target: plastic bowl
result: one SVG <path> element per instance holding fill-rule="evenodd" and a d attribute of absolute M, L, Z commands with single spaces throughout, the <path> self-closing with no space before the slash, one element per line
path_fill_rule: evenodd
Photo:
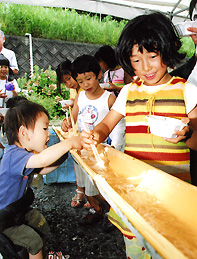
<path fill-rule="evenodd" d="M 150 132 L 155 135 L 158 136 L 168 138 L 175 138 L 178 136 L 174 134 L 174 131 L 179 131 L 183 129 L 187 124 L 182 123 L 182 121 L 178 119 L 171 118 L 162 116 L 149 115 L 145 117 L 148 119 L 148 124 L 150 128 Z"/>
<path fill-rule="evenodd" d="M 73 101 L 71 100 L 61 100 L 63 101 L 58 101 L 61 103 L 62 107 L 67 106 L 69 106 L 73 104 Z"/>
<path fill-rule="evenodd" d="M 187 30 L 188 27 L 197 27 L 197 21 L 187 21 L 185 22 L 181 22 L 175 25 L 176 28 L 180 37 L 188 36 L 194 34 L 196 34 Z"/>

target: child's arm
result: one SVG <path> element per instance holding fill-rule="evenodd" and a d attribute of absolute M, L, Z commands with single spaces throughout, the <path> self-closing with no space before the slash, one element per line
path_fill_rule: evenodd
<path fill-rule="evenodd" d="M 90 131 L 90 133 L 84 131 L 81 133 L 81 137 L 83 142 L 83 147 L 86 149 L 91 149 L 91 144 L 95 144 L 96 145 L 104 141 L 113 129 L 117 124 L 124 116 L 121 114 L 112 109 L 111 109 L 104 119 L 97 125 L 95 127 L 93 131 Z"/>
<path fill-rule="evenodd" d="M 72 111 L 72 115 L 75 123 L 77 122 L 78 112 L 79 112 L 78 101 L 79 94 L 77 94 L 76 98 L 75 98 L 73 107 Z"/>
<path fill-rule="evenodd" d="M 123 88 L 122 87 L 118 87 L 118 86 L 110 82 L 106 82 L 111 86 L 109 87 L 104 88 L 104 90 L 113 91 L 119 91 Z"/>
<path fill-rule="evenodd" d="M 108 104 L 109 110 L 110 110 L 114 103 L 116 99 L 115 95 L 110 94 L 109 98 L 108 99 Z"/>
<path fill-rule="evenodd" d="M 191 34 L 190 36 L 192 39 L 195 45 L 197 45 L 197 34 L 196 36 L 197 32 L 197 28 L 195 27 L 188 27 L 187 30 L 192 32 L 196 34 Z"/>
<path fill-rule="evenodd" d="M 66 153 L 71 149 L 81 149 L 82 147 L 81 140 L 79 136 L 75 136 L 67 139 L 49 147 L 44 150 L 38 154 L 32 155 L 29 159 L 26 165 L 26 168 L 42 168 L 47 167 L 52 165 Z"/>

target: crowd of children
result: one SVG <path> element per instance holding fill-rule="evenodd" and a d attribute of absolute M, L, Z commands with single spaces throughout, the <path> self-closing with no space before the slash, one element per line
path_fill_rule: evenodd
<path fill-rule="evenodd" d="M 122 88 L 117 98 L 110 92 L 102 88 L 99 82 L 102 76 L 101 67 L 104 61 L 100 56 L 99 51 L 93 56 L 83 55 L 75 59 L 73 63 L 68 60 L 61 63 L 56 70 L 57 74 L 58 86 L 62 83 L 67 87 L 75 91 L 76 95 L 71 97 L 73 101 L 70 117 L 63 120 L 61 127 L 63 131 L 68 131 L 72 127 L 71 116 L 76 124 L 81 135 L 71 137 L 59 143 L 47 148 L 47 143 L 49 139 L 49 115 L 45 108 L 27 100 L 18 100 L 11 105 L 5 117 L 5 131 L 9 145 L 0 165 L 0 210 L 9 209 L 4 211 L 11 213 L 12 221 L 4 217 L 4 225 L 3 233 L 9 237 L 15 244 L 23 246 L 27 249 L 30 258 L 43 258 L 42 250 L 43 246 L 42 236 L 48 233 L 49 227 L 45 219 L 38 211 L 30 209 L 31 201 L 27 202 L 27 197 L 32 196 L 30 186 L 34 173 L 47 174 L 59 166 L 66 158 L 66 153 L 71 149 L 91 149 L 93 145 L 110 140 L 111 146 L 183 180 L 189 180 L 189 169 L 190 155 L 189 148 L 196 148 L 197 110 L 197 90 L 196 86 L 177 76 L 171 76 L 168 72 L 168 67 L 173 68 L 185 57 L 179 52 L 181 42 L 170 19 L 160 13 L 156 12 L 150 14 L 137 16 L 126 25 L 121 34 L 116 49 L 116 54 L 118 66 L 115 66 L 114 71 L 121 69 L 131 77 L 137 76 L 137 80 L 132 80 Z M 75 163 L 75 169 L 78 192 L 76 197 L 70 204 L 74 207 L 83 204 L 85 194 L 91 208 L 80 223 L 87 225 L 92 224 L 107 216 L 120 230 L 124 234 L 125 225 L 112 209 L 108 212 L 110 206 L 100 194 L 95 185 L 81 167 Z M 145 117 L 150 114 L 175 118 L 184 120 L 189 119 L 191 127 L 185 127 L 178 135 L 176 139 L 167 139 L 152 135 Z M 138 259 L 151 257 L 129 229 L 124 237 L 126 248 L 127 258 Z M 0 58 L 0 80 L 7 80 L 9 63 L 2 63 Z M 16 202 L 21 201 L 28 206 L 16 209 Z M 1 69 L 6 65 L 6 71 L 3 79 Z M 3 227 L 0 223 L 1 230 Z"/>

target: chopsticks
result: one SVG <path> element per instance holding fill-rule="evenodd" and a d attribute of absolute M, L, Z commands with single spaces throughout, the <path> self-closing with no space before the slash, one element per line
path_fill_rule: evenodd
<path fill-rule="evenodd" d="M 69 106 L 69 110 L 70 114 L 71 122 L 73 130 L 73 135 L 76 136 L 77 135 L 75 126 L 74 119 L 71 112 L 71 106 Z"/>
<path fill-rule="evenodd" d="M 100 157 L 95 145 L 93 144 L 91 144 L 91 147 L 94 155 L 97 162 L 100 166 L 104 167 L 104 163 L 102 159 Z M 84 119 L 82 115 L 81 114 L 81 118 L 85 131 L 89 132 L 89 130 Z"/>

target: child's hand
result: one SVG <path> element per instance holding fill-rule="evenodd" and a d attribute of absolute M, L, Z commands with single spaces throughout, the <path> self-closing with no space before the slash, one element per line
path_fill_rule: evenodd
<path fill-rule="evenodd" d="M 186 141 L 190 136 L 191 138 L 190 134 L 191 136 L 193 132 L 193 129 L 189 126 L 184 127 L 181 131 L 175 131 L 174 134 L 178 136 L 175 138 L 164 138 L 166 141 L 176 144 L 181 141 Z M 188 124 L 190 122 L 189 118 L 182 118 L 181 120 L 183 123 Z"/>
<path fill-rule="evenodd" d="M 71 125 L 70 122 L 68 122 L 67 118 L 63 118 L 65 119 L 62 121 L 61 127 L 62 131 L 66 132 L 70 131 L 68 130 L 71 129 Z"/>
<path fill-rule="evenodd" d="M 4 89 L 0 90 L 0 98 L 6 98 L 7 97 L 6 93 L 2 93 L 2 90 Z"/>
<path fill-rule="evenodd" d="M 88 131 L 90 132 L 82 131 L 80 135 L 81 140 L 82 142 L 83 148 L 88 150 L 92 150 L 91 144 L 96 145 L 98 144 L 96 140 L 96 137 L 94 131 Z"/>
<path fill-rule="evenodd" d="M 104 90 L 115 91 L 113 90 L 117 91 L 120 91 L 121 88 L 110 82 L 106 82 L 111 86 L 103 89 L 106 89 Z"/>
<path fill-rule="evenodd" d="M 190 35 L 190 36 L 194 42 L 195 45 L 197 45 L 197 34 L 196 36 L 197 32 L 197 28 L 195 27 L 188 27 L 187 30 L 192 32 L 196 34 L 194 34 Z"/>
<path fill-rule="evenodd" d="M 68 139 L 69 140 L 71 141 L 71 144 L 72 148 L 70 149 L 76 149 L 81 150 L 83 148 L 82 143 L 80 136 L 73 136 Z"/>
<path fill-rule="evenodd" d="M 164 140 L 165 140 L 172 143 L 176 144 L 181 141 L 185 141 L 188 135 L 188 133 L 189 135 L 191 131 L 190 126 L 188 126 L 184 127 L 181 131 L 175 131 L 174 134 L 178 136 L 175 138 L 164 138 Z"/>

